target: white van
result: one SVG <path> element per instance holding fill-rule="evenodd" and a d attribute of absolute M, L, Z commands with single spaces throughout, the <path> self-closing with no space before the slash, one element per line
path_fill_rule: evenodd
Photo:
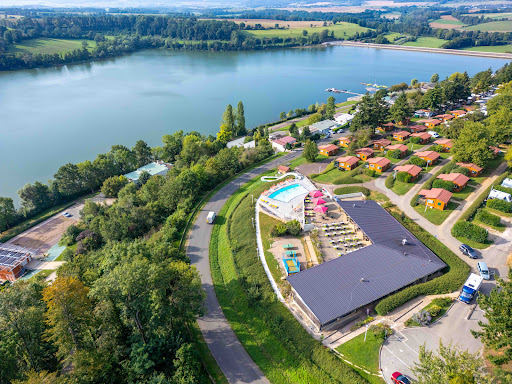
<path fill-rule="evenodd" d="M 485 280 L 490 280 L 490 274 L 487 266 L 485 262 L 481 261 L 477 263 L 477 269 L 481 277 Z"/>
<path fill-rule="evenodd" d="M 213 224 L 216 217 L 216 216 L 215 212 L 211 211 L 208 214 L 206 221 L 209 224 Z"/>

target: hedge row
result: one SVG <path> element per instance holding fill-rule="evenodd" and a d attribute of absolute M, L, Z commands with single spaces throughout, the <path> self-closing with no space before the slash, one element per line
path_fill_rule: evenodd
<path fill-rule="evenodd" d="M 431 189 L 434 181 L 440 174 L 446 173 L 451 171 L 456 165 L 455 161 L 451 161 L 445 165 L 437 172 L 424 183 L 421 189 Z M 417 202 L 419 195 L 417 194 L 411 199 L 410 204 L 413 207 L 417 206 Z"/>
<path fill-rule="evenodd" d="M 443 271 L 444 275 L 424 283 L 413 285 L 383 299 L 378 303 L 375 309 L 379 315 L 383 315 L 413 299 L 421 295 L 445 294 L 457 290 L 462 286 L 470 272 L 470 267 L 454 253 L 428 232 L 410 219 L 406 217 L 402 218 L 397 212 L 390 211 L 391 214 L 405 227 L 414 234 L 417 238 L 437 255 L 447 266 Z"/>
<path fill-rule="evenodd" d="M 476 212 L 482 205 L 484 201 L 487 197 L 492 189 L 492 185 L 491 185 L 483 191 L 473 203 L 461 216 L 459 220 L 470 220 Z M 495 183 L 499 185 L 508 175 L 508 173 L 504 173 L 498 177 Z"/>
<path fill-rule="evenodd" d="M 485 229 L 477 225 L 467 221 L 457 221 L 453 227 L 451 231 L 452 236 L 457 237 L 464 237 L 482 244 L 486 243 L 488 239 L 488 231 Z"/>
<path fill-rule="evenodd" d="M 497 199 L 487 200 L 487 205 L 489 208 L 494 209 L 498 211 L 508 213 L 512 212 L 512 203 L 505 201 Z"/>
<path fill-rule="evenodd" d="M 501 185 L 495 185 L 494 188 L 496 190 L 511 194 L 512 196 L 512 188 L 508 188 Z"/>
<path fill-rule="evenodd" d="M 390 189 L 393 188 L 395 179 L 394 178 L 393 173 L 389 173 L 391 174 L 387 176 L 385 180 L 385 184 L 386 188 Z"/>
<path fill-rule="evenodd" d="M 496 226 L 501 226 L 501 218 L 498 216 L 485 210 L 479 209 L 476 214 L 475 219 L 483 223 L 488 225 L 498 227 Z"/>
<path fill-rule="evenodd" d="M 361 183 L 361 181 L 354 178 L 354 176 L 355 176 L 363 172 L 364 168 L 364 164 L 362 164 L 350 171 L 344 171 L 343 170 L 344 174 L 334 180 L 333 183 L 338 185 L 341 184 L 348 184 Z"/>
<path fill-rule="evenodd" d="M 349 194 L 352 193 L 362 192 L 365 196 L 369 196 L 370 195 L 370 191 L 368 188 L 360 186 L 350 186 L 348 187 L 344 187 L 336 188 L 333 192 L 337 195 Z"/>

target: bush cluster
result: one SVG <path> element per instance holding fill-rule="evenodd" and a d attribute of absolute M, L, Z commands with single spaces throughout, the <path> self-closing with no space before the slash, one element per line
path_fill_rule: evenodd
<path fill-rule="evenodd" d="M 411 137 L 410 140 L 410 142 L 414 144 L 418 144 L 421 140 L 421 138 L 419 137 Z"/>
<path fill-rule="evenodd" d="M 361 174 L 364 170 L 364 165 L 362 164 L 350 171 L 344 171 L 343 174 L 334 180 L 333 183 L 338 185 L 341 184 L 351 184 L 360 183 L 361 181 L 353 177 L 359 174 Z"/>
<path fill-rule="evenodd" d="M 501 185 L 497 185 L 493 187 L 495 188 L 493 189 L 500 191 L 511 194 L 512 196 L 512 188 L 508 188 Z"/>
<path fill-rule="evenodd" d="M 421 167 L 425 167 L 427 164 L 427 162 L 423 159 L 417 156 L 412 156 L 410 160 L 409 161 L 410 163 Z"/>
<path fill-rule="evenodd" d="M 398 172 L 396 176 L 396 180 L 397 180 L 404 183 L 408 183 L 411 181 L 412 177 L 408 172 L 400 171 L 402 172 Z"/>
<path fill-rule="evenodd" d="M 396 159 L 400 159 L 402 156 L 402 152 L 398 149 L 390 151 L 387 154 L 388 157 L 391 158 Z"/>
<path fill-rule="evenodd" d="M 455 188 L 455 184 L 453 182 L 436 178 L 433 182 L 432 184 L 433 188 L 439 188 L 444 189 L 451 192 Z"/>
<path fill-rule="evenodd" d="M 493 226 L 501 226 L 501 219 L 500 217 L 485 210 L 479 209 L 475 217 L 477 220 L 485 224 L 487 224 Z"/>
<path fill-rule="evenodd" d="M 400 214 L 390 211 L 393 216 L 419 239 L 424 244 L 436 254 L 442 261 L 446 263 L 445 274 L 428 282 L 415 285 L 406 288 L 381 300 L 374 308 L 379 315 L 383 315 L 411 300 L 421 295 L 428 295 L 448 293 L 459 289 L 465 281 L 470 271 L 469 266 L 461 259 L 443 244 L 424 229 L 407 217 L 402 218 Z"/>
<path fill-rule="evenodd" d="M 451 231 L 452 236 L 457 237 L 464 237 L 482 244 L 486 242 L 488 238 L 488 234 L 487 230 L 477 225 L 470 222 L 463 221 L 456 222 Z"/>
<path fill-rule="evenodd" d="M 451 172 L 455 173 L 459 173 L 464 175 L 467 176 L 469 175 L 469 169 L 464 167 L 458 166 L 451 171 Z"/>
<path fill-rule="evenodd" d="M 445 151 L 444 147 L 440 145 L 435 144 L 431 146 L 428 149 L 428 150 L 437 152 L 440 153 Z"/>
<path fill-rule="evenodd" d="M 487 201 L 487 207 L 506 213 L 508 213 L 512 212 L 512 203 L 497 199 L 492 199 Z"/>
<path fill-rule="evenodd" d="M 271 229 L 270 234 L 273 237 L 277 237 L 287 235 L 297 236 L 300 234 L 301 230 L 300 223 L 296 220 L 292 220 L 286 223 L 280 223 L 276 225 Z"/>
<path fill-rule="evenodd" d="M 351 326 L 350 330 L 353 331 L 354 331 L 367 324 L 373 321 L 374 319 L 373 317 L 369 316 L 363 320 L 358 322 Z"/>
<path fill-rule="evenodd" d="M 390 189 L 393 188 L 395 179 L 394 180 L 393 173 L 391 173 L 391 174 L 387 176 L 385 180 L 385 184 L 386 188 Z"/>
<path fill-rule="evenodd" d="M 337 195 L 349 194 L 353 193 L 362 192 L 365 196 L 369 196 L 371 191 L 368 188 L 360 186 L 347 186 L 349 187 L 344 187 L 336 188 L 333 192 Z"/>

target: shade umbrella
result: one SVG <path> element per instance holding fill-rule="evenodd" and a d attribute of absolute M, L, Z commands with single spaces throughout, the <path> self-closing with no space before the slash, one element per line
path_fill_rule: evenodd
<path fill-rule="evenodd" d="M 313 199 L 313 201 L 315 204 L 316 205 L 321 205 L 326 203 L 326 201 L 321 198 L 315 198 L 317 199 Z"/>
<path fill-rule="evenodd" d="M 328 207 L 327 206 L 323 206 L 319 205 L 314 208 L 314 211 L 324 213 L 328 211 Z"/>
<path fill-rule="evenodd" d="M 316 191 L 311 191 L 309 194 L 309 196 L 316 198 L 318 197 L 322 197 L 324 195 L 318 190 L 314 190 Z"/>

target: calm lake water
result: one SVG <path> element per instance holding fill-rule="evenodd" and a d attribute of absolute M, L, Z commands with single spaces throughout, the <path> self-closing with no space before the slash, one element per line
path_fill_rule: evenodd
<path fill-rule="evenodd" d="M 456 71 L 467 71 L 470 75 L 490 67 L 496 69 L 504 64 L 505 60 L 416 52 L 410 52 L 352 47 L 332 47 L 314 49 L 292 49 L 256 52 L 202 52 L 146 51 L 108 61 L 51 69 L 0 73 L 0 196 L 8 196 L 17 199 L 17 190 L 27 182 L 47 181 L 62 164 L 96 158 L 96 154 L 108 151 L 112 144 L 133 146 L 138 139 L 143 139 L 153 146 L 159 145 L 161 136 L 181 129 L 185 131 L 195 130 L 204 134 L 216 134 L 224 108 L 229 102 L 235 107 L 239 100 L 244 102 L 248 127 L 277 120 L 280 112 L 326 100 L 329 95 L 324 89 L 332 87 L 364 93 L 362 82 L 390 85 L 415 78 L 427 82 L 435 72 L 442 78 Z M 335 95 L 338 102 L 346 100 L 349 95 Z"/>

